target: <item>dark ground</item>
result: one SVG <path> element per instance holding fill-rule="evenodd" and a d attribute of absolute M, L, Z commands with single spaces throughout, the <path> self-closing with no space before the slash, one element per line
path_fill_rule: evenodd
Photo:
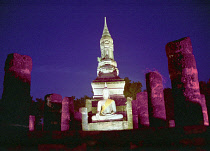
<path fill-rule="evenodd" d="M 0 150 L 61 150 L 110 150 L 139 150 L 143 151 L 148 150 L 164 150 L 171 151 L 194 150 L 199 150 L 206 151 L 210 150 L 210 144 L 209 146 L 210 138 L 210 128 L 203 126 L 194 126 L 175 128 L 143 128 L 135 130 L 113 131 L 90 131 L 86 132 L 82 131 L 68 131 L 64 132 L 56 131 L 37 131 L 29 132 L 27 128 L 6 126 L 7 127 L 1 127 L 0 144 Z"/>

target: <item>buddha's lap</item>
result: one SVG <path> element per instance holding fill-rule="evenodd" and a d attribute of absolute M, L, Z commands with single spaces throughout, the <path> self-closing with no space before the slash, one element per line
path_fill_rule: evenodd
<path fill-rule="evenodd" d="M 114 119 L 118 120 L 116 119 L 122 119 L 123 117 L 123 115 L 121 114 L 107 114 L 104 116 L 99 116 L 101 115 L 98 116 L 94 115 L 96 116 L 92 116 L 92 119 L 93 121 L 98 120 L 116 120 Z"/>

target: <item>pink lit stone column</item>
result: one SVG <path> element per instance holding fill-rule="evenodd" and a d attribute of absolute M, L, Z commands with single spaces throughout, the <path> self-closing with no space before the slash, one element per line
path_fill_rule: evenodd
<path fill-rule="evenodd" d="M 17 124 L 21 125 L 28 126 L 29 110 L 29 109 L 31 102 L 30 90 L 31 80 L 32 63 L 32 59 L 30 56 L 22 55 L 21 55 L 17 53 L 13 53 L 8 55 L 5 63 L 5 69 L 4 67 L 5 72 L 4 81 L 4 87 L 2 96 L 2 100 L 1 102 L 3 111 L 2 116 L 4 121 L 11 124 Z"/>
<path fill-rule="evenodd" d="M 192 46 L 191 41 L 189 37 L 186 37 L 181 39 L 167 43 L 166 48 L 166 52 L 168 59 L 168 67 L 172 86 L 172 90 L 173 94 L 174 102 L 175 122 L 177 126 L 194 125 L 200 125 L 202 120 L 202 114 L 200 100 L 200 94 L 198 77 L 198 73 L 194 56 L 192 53 Z"/>
<path fill-rule="evenodd" d="M 155 71 L 156 72 L 150 72 L 146 74 L 146 83 L 148 95 L 149 104 L 150 118 L 150 125 L 156 127 L 165 127 L 166 125 L 166 113 L 165 106 L 163 89 L 162 78 L 161 74 Z"/>
<path fill-rule="evenodd" d="M 138 105 L 139 107 L 138 102 L 137 100 L 133 100 L 132 103 L 132 108 L 133 122 L 133 127 L 134 129 L 138 129 L 139 128 L 138 124 L 139 126 L 138 121 Z"/>
<path fill-rule="evenodd" d="M 148 127 L 150 123 L 149 124 L 149 119 L 148 104 L 148 97 L 147 92 L 139 92 L 138 94 L 137 92 L 136 98 L 138 102 L 138 113 L 140 121 L 141 126 L 145 126 Z"/>
<path fill-rule="evenodd" d="M 138 115 L 137 114 L 133 114 L 133 127 L 134 129 L 138 129 L 139 128 L 139 124 Z"/>
<path fill-rule="evenodd" d="M 201 94 L 201 102 L 203 117 L 204 125 L 207 126 L 209 126 L 209 121 L 207 108 L 206 104 L 205 95 Z"/>
<path fill-rule="evenodd" d="M 31 115 L 29 115 L 29 131 L 34 131 L 35 129 L 35 116 Z"/>
<path fill-rule="evenodd" d="M 69 130 L 70 115 L 70 98 L 68 97 L 64 97 L 63 101 L 62 102 L 62 107 L 61 122 L 61 131 L 65 131 Z"/>

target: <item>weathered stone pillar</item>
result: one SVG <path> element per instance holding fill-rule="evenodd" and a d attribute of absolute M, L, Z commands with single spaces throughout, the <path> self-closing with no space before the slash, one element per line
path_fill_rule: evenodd
<path fill-rule="evenodd" d="M 165 106 L 163 89 L 162 78 L 161 74 L 155 71 L 156 72 L 150 72 L 146 74 L 146 83 L 148 95 L 148 100 L 150 115 L 150 125 L 153 127 L 165 127 L 166 125 L 166 115 Z"/>
<path fill-rule="evenodd" d="M 65 96 L 62 102 L 62 107 L 61 122 L 61 131 L 65 131 L 69 130 L 70 115 L 70 99 L 72 98 L 66 97 Z"/>
<path fill-rule="evenodd" d="M 4 67 L 5 72 L 4 81 L 4 88 L 2 96 L 2 100 L 1 105 L 3 109 L 3 111 L 1 111 L 2 120 L 7 123 L 13 124 L 17 124 L 21 125 L 28 126 L 29 119 L 29 108 L 32 100 L 30 94 L 31 77 L 32 65 L 32 60 L 30 56 L 22 55 L 15 53 L 8 55 L 5 64 L 5 69 Z"/>
<path fill-rule="evenodd" d="M 127 114 L 128 112 L 127 116 L 128 124 L 128 129 L 133 129 L 133 121 L 132 110 L 132 106 L 131 101 L 132 103 L 132 97 L 127 97 Z"/>
<path fill-rule="evenodd" d="M 35 129 L 35 116 L 31 115 L 29 115 L 29 131 L 34 131 Z"/>
<path fill-rule="evenodd" d="M 139 123 L 138 114 L 133 114 L 133 129 L 138 129 L 139 127 Z"/>
<path fill-rule="evenodd" d="M 170 88 L 166 88 L 168 89 L 164 89 L 164 97 L 166 112 L 166 118 L 168 126 L 169 127 L 175 127 L 174 111 L 174 101 L 172 93 L 172 89 Z"/>
<path fill-rule="evenodd" d="M 61 120 L 62 104 L 62 96 L 58 94 L 53 93 L 53 94 L 46 95 L 45 98 L 44 116 L 44 130 L 55 130 L 60 131 L 61 129 Z"/>
<path fill-rule="evenodd" d="M 166 52 L 168 59 L 168 67 L 171 81 L 174 100 L 175 120 L 176 126 L 193 125 L 200 125 L 202 120 L 202 114 L 200 102 L 200 94 L 198 78 L 198 74 L 196 66 L 196 62 L 193 54 L 192 53 L 192 46 L 191 41 L 189 37 L 187 37 L 171 42 L 169 42 L 166 46 Z"/>
<path fill-rule="evenodd" d="M 138 109 L 139 107 L 138 112 L 140 124 L 141 126 L 145 126 L 148 127 L 149 125 L 149 119 L 148 104 L 148 96 L 147 92 L 139 92 L 138 94 L 137 92 L 136 98 L 138 102 Z"/>
<path fill-rule="evenodd" d="M 133 127 L 134 129 L 138 129 L 139 127 L 138 113 L 138 107 L 139 105 L 137 100 L 133 100 L 132 103 L 132 107 L 133 121 Z"/>
<path fill-rule="evenodd" d="M 207 108 L 206 104 L 205 95 L 201 94 L 201 102 L 203 117 L 204 125 L 207 126 L 209 126 L 209 121 Z"/>
<path fill-rule="evenodd" d="M 88 131 L 88 119 L 87 108 L 85 107 L 83 107 L 79 109 L 81 114 L 82 114 L 82 130 L 84 131 Z"/>

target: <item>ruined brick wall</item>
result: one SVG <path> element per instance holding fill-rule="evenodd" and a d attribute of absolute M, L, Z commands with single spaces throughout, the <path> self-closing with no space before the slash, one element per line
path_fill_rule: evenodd
<path fill-rule="evenodd" d="M 200 94 L 198 78 L 198 72 L 196 66 L 196 62 L 193 54 L 192 53 L 192 46 L 191 41 L 189 37 L 187 37 L 171 42 L 169 42 L 166 46 L 166 52 L 168 59 L 168 67 L 171 81 L 174 100 L 175 120 L 177 126 L 192 125 L 200 125 L 202 122 L 202 114 L 200 102 Z"/>
<path fill-rule="evenodd" d="M 155 71 L 156 72 L 150 72 L 146 74 L 146 84 L 148 96 L 149 111 L 150 119 L 150 125 L 153 127 L 165 127 L 166 125 L 166 115 L 165 106 L 163 89 L 162 78 L 161 74 Z"/>
<path fill-rule="evenodd" d="M 28 125 L 29 113 L 29 108 L 31 101 L 30 92 L 31 78 L 32 64 L 32 60 L 30 56 L 22 55 L 15 53 L 8 55 L 5 63 L 5 67 L 4 86 L 1 105 L 3 108 L 2 114 L 3 118 L 4 121 L 13 124 L 19 124 Z"/>

